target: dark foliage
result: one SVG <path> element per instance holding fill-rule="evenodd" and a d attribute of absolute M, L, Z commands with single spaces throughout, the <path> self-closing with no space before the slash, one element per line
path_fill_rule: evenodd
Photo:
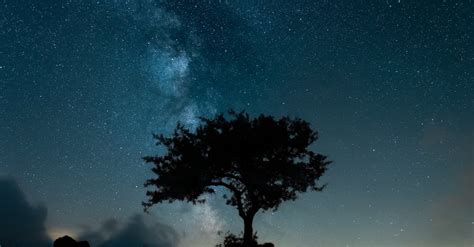
<path fill-rule="evenodd" d="M 162 135 L 154 135 L 158 145 L 163 145 L 166 149 L 166 153 L 162 155 L 144 157 L 145 161 L 154 164 L 152 170 L 157 176 L 146 181 L 145 186 L 154 188 L 147 192 L 148 201 L 143 203 L 146 210 L 154 204 L 179 200 L 188 201 L 194 203 L 204 202 L 201 195 L 214 193 L 216 187 L 225 187 L 228 193 L 224 195 L 227 204 L 237 208 L 240 216 L 244 219 L 244 242 L 249 244 L 253 235 L 252 222 L 255 215 L 259 210 L 277 210 L 282 201 L 295 200 L 299 192 L 305 192 L 309 190 L 320 191 L 326 186 L 317 184 L 318 179 L 322 176 L 330 162 L 325 156 L 309 150 L 309 146 L 318 138 L 317 132 L 312 130 L 308 122 L 300 119 L 293 119 L 286 117 L 279 119 L 263 115 L 253 118 L 243 112 L 238 113 L 231 111 L 227 120 L 225 114 L 220 114 L 211 119 L 201 117 L 202 123 L 194 132 L 179 124 L 170 138 Z"/>
<path fill-rule="evenodd" d="M 218 247 L 242 247 L 243 245 L 244 239 L 241 235 L 239 236 L 233 234 L 229 232 L 228 231 L 225 235 L 224 239 L 222 244 L 219 244 L 215 246 Z M 257 244 L 257 240 L 258 238 L 256 233 L 253 234 L 250 246 L 253 247 L 258 247 L 262 246 L 267 247 L 274 247 L 273 244 L 269 243 L 265 243 L 264 245 L 259 245 Z M 219 232 L 219 236 L 223 233 Z"/>

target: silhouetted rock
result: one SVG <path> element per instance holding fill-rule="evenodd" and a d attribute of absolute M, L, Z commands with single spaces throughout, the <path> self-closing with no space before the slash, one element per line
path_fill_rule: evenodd
<path fill-rule="evenodd" d="M 76 241 L 72 238 L 66 235 L 66 236 L 61 237 L 55 240 L 53 246 L 54 247 L 78 247 L 78 245 Z"/>
<path fill-rule="evenodd" d="M 88 241 L 79 241 L 78 243 L 78 247 L 90 247 L 90 243 L 89 245 Z"/>
<path fill-rule="evenodd" d="M 53 246 L 54 247 L 89 247 L 89 246 L 88 242 L 85 242 L 88 245 L 84 245 L 84 240 L 82 243 L 81 241 L 82 245 L 81 245 L 72 238 L 66 235 L 55 240 Z"/>
<path fill-rule="evenodd" d="M 273 243 L 263 243 L 265 244 L 258 245 L 258 247 L 275 247 Z"/>

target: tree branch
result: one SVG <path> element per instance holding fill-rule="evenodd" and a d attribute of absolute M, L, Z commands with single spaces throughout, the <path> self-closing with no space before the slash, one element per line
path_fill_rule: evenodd
<path fill-rule="evenodd" d="M 235 187 L 229 184 L 225 183 L 221 181 L 216 181 L 218 182 L 213 182 L 209 183 L 209 185 L 214 186 L 222 186 L 232 191 L 236 197 L 237 201 L 237 205 L 239 213 L 239 214 L 241 217 L 245 217 L 245 212 L 243 208 L 242 201 L 242 192 Z"/>

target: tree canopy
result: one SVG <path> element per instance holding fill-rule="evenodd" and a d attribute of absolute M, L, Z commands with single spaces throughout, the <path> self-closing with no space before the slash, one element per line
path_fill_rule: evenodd
<path fill-rule="evenodd" d="M 153 164 L 152 170 L 157 176 L 146 181 L 145 185 L 154 189 L 147 191 L 148 201 L 143 203 L 146 210 L 154 204 L 179 200 L 195 203 L 204 202 L 202 195 L 214 193 L 217 186 L 227 189 L 224 195 L 227 204 L 236 207 L 245 224 L 244 238 L 252 236 L 251 226 L 254 215 L 260 210 L 277 210 L 281 203 L 288 200 L 295 200 L 300 192 L 304 192 L 308 190 L 321 191 L 325 186 L 318 183 L 319 178 L 323 175 L 330 163 L 325 156 L 310 150 L 309 146 L 318 139 L 318 133 L 312 130 L 309 123 L 301 119 L 285 117 L 277 119 L 271 116 L 261 115 L 255 118 L 250 118 L 248 114 L 244 112 L 237 113 L 232 111 L 227 115 L 219 114 L 213 118 L 201 118 L 201 124 L 194 130 L 190 130 L 179 123 L 171 136 L 154 135 L 158 145 L 163 145 L 166 151 L 161 155 L 144 157 L 145 161 Z M 249 227 L 251 232 L 246 232 Z"/>

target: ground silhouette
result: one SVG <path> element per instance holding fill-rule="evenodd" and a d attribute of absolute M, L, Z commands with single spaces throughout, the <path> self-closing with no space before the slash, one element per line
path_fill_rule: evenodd
<path fill-rule="evenodd" d="M 80 241 L 78 242 L 71 237 L 66 235 L 55 240 L 53 244 L 53 247 L 90 247 L 89 243 L 86 241 Z"/>
<path fill-rule="evenodd" d="M 243 242 L 244 239 L 229 232 L 225 235 L 223 243 L 221 244 L 216 245 L 215 247 L 240 247 L 244 246 L 259 247 L 274 247 L 274 243 L 270 243 L 258 244 L 257 241 L 258 238 L 256 233 L 253 235 L 252 240 L 252 244 L 250 245 L 245 245 Z M 220 232 L 219 235 L 221 234 Z"/>
<path fill-rule="evenodd" d="M 193 132 L 179 123 L 170 138 L 163 135 L 154 135 L 158 145 L 162 145 L 167 151 L 162 155 L 144 157 L 145 161 L 153 164 L 152 171 L 157 175 L 146 181 L 145 186 L 153 188 L 147 192 L 148 201 L 143 203 L 145 211 L 155 204 L 180 200 L 195 203 L 205 202 L 201 195 L 214 193 L 217 186 L 227 189 L 224 195 L 227 204 L 236 207 L 244 223 L 244 231 L 241 246 L 257 246 L 254 239 L 253 220 L 257 211 L 276 210 L 282 202 L 296 199 L 298 194 L 307 190 L 322 191 L 325 186 L 317 183 L 330 163 L 326 156 L 313 152 L 308 147 L 318 139 L 318 133 L 312 130 L 309 123 L 301 119 L 285 117 L 277 119 L 271 116 L 262 115 L 251 119 L 247 113 L 230 111 L 228 115 L 219 114 L 213 118 L 201 118 L 201 123 Z"/>

